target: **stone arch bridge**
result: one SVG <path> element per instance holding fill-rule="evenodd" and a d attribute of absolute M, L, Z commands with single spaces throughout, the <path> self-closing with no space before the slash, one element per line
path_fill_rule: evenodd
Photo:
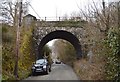
<path fill-rule="evenodd" d="M 82 45 L 84 44 L 84 40 L 83 38 L 85 37 L 84 33 L 85 35 L 85 30 L 81 27 L 38 27 L 36 28 L 35 28 L 33 33 L 33 37 L 35 41 L 35 53 L 37 57 L 37 59 L 42 58 L 42 55 L 40 54 L 43 54 L 42 51 L 43 48 L 46 43 L 54 39 L 63 39 L 69 41 L 74 47 L 76 51 L 76 56 L 77 58 L 81 58 L 82 56 Z"/>

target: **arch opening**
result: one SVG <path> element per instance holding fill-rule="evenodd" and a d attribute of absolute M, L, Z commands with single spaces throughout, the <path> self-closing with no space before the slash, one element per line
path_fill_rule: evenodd
<path fill-rule="evenodd" d="M 44 37 L 41 41 L 38 47 L 38 54 L 37 59 L 43 58 L 42 55 L 42 53 L 43 55 L 42 50 L 45 45 L 45 44 L 54 39 L 62 39 L 67 41 L 71 43 L 74 47 L 76 51 L 76 55 L 77 59 L 81 58 L 82 56 L 82 52 L 80 43 L 77 37 L 71 33 L 63 30 L 57 30 L 52 32 L 51 32 Z"/>

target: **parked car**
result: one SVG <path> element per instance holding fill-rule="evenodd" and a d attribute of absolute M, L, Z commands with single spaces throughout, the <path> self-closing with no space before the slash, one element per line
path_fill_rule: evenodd
<path fill-rule="evenodd" d="M 51 70 L 51 66 L 48 62 L 47 59 L 40 59 L 38 60 L 33 64 L 32 69 L 32 74 L 34 75 L 38 72 L 42 72 L 48 74 Z"/>

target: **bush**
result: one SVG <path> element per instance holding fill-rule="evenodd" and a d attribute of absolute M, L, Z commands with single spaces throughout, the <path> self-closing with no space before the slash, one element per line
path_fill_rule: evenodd
<path fill-rule="evenodd" d="M 108 58 L 107 61 L 108 59 L 107 63 L 106 68 L 107 79 L 114 80 L 112 79 L 116 80 L 120 80 L 119 73 L 120 75 L 120 33 L 118 29 L 116 28 L 111 28 L 108 33 L 108 37 L 107 38 L 105 46 L 106 44 L 106 48 L 108 48 L 108 52 L 106 54 Z"/>
<path fill-rule="evenodd" d="M 30 27 L 32 28 L 27 31 L 24 31 L 26 32 L 22 34 L 24 34 L 22 38 L 24 39 L 21 41 L 21 43 L 20 50 L 21 54 L 19 58 L 19 64 L 18 62 L 19 70 L 19 75 L 20 79 L 23 78 L 24 78 L 29 76 L 31 72 L 31 68 L 34 61 L 35 61 L 35 57 L 36 57 L 34 53 L 34 43 L 32 35 L 33 29 L 33 27 Z"/>
<path fill-rule="evenodd" d="M 2 37 L 3 35 L 2 39 L 3 37 L 2 42 L 2 80 L 13 80 L 15 79 L 14 74 L 15 57 L 16 48 L 15 44 L 16 46 L 15 42 L 16 44 L 16 28 L 12 27 L 8 26 L 10 25 L 5 25 L 1 28 L 4 28 L 2 29 L 3 33 L 2 31 L 3 34 Z M 21 37 L 20 47 L 20 51 L 21 51 L 19 55 L 18 66 L 18 71 L 19 79 L 21 79 L 27 77 L 28 77 L 29 73 L 30 75 L 32 63 L 35 59 L 35 56 L 33 51 L 34 49 L 33 45 L 34 43 L 33 44 L 32 34 L 33 28 L 30 29 L 24 32 L 22 31 L 21 35 L 20 39 Z"/>

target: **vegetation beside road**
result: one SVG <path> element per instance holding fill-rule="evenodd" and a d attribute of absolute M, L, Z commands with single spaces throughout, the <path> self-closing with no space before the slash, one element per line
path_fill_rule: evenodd
<path fill-rule="evenodd" d="M 3 25 L 2 28 L 3 28 L 2 31 L 3 35 L 2 33 L 2 46 L 3 44 L 2 49 L 2 79 L 5 80 L 10 80 L 17 79 L 14 76 L 14 70 L 15 60 L 16 48 L 15 50 L 16 46 L 15 47 L 16 39 L 16 28 L 12 27 L 8 25 Z M 33 62 L 34 60 L 35 62 L 35 56 L 33 52 L 33 47 L 32 36 L 31 31 L 33 30 L 30 30 L 22 32 L 21 36 L 20 39 L 21 37 L 20 43 L 20 45 L 21 43 L 20 48 L 18 63 L 18 77 L 19 75 L 18 79 L 22 79 L 26 77 L 30 74 L 31 66 Z"/>
<path fill-rule="evenodd" d="M 20 49 L 19 48 L 20 52 L 19 56 L 20 54 L 19 58 L 18 63 L 19 61 L 18 66 L 18 70 L 19 68 L 18 74 L 20 79 L 22 79 L 28 77 L 31 73 L 31 68 L 34 61 L 35 63 L 36 58 L 34 49 L 34 45 L 35 43 L 33 39 L 33 33 L 34 25 L 32 25 L 29 27 L 23 27 L 21 34 L 21 42 Z M 27 28 L 27 30 L 25 29 Z"/>
<path fill-rule="evenodd" d="M 15 33 L 15 32 L 14 28 L 10 26 L 5 24 L 6 25 L 2 25 L 2 78 L 3 80 L 12 79 L 14 78 L 13 72 L 14 66 L 14 62 L 15 60 L 14 61 L 15 57 L 15 43 L 14 45 L 15 41 L 15 36 L 16 38 Z M 12 34 L 14 35 L 9 35 Z"/>
<path fill-rule="evenodd" d="M 2 28 L 2 80 L 12 80 L 17 79 L 14 76 L 14 68 L 15 64 L 16 48 L 16 28 L 10 26 L 6 24 L 4 25 L 3 23 Z M 32 32 L 33 34 L 34 25 L 31 25 L 31 27 L 22 27 L 21 32 L 22 30 L 20 40 L 19 54 L 18 63 L 18 79 L 23 79 L 27 77 L 31 74 L 31 68 L 34 61 L 35 63 L 36 58 L 34 48 L 34 41 L 32 36 L 33 36 Z M 46 56 L 50 63 L 52 63 L 52 61 L 50 55 L 51 51 L 47 45 L 45 45 L 45 47 L 43 49 L 43 53 L 45 53 L 44 55 Z"/>
<path fill-rule="evenodd" d="M 104 51 L 103 46 L 101 42 L 97 43 L 96 44 L 93 48 L 92 50 L 93 54 L 92 59 L 91 61 L 88 56 L 87 56 L 80 60 L 74 62 L 74 68 L 76 73 L 80 78 L 82 80 L 105 80 L 106 78 L 105 74 L 106 76 L 105 69 L 105 65 L 107 61 L 107 58 L 105 54 L 104 55 Z"/>
<path fill-rule="evenodd" d="M 106 73 L 107 79 L 109 79 L 113 80 L 111 79 L 120 80 L 120 75 L 119 77 L 120 73 L 120 28 L 111 28 L 108 33 L 107 39 L 105 41 L 105 48 L 107 49 L 105 55 L 107 55 L 107 60 L 106 69 Z"/>

